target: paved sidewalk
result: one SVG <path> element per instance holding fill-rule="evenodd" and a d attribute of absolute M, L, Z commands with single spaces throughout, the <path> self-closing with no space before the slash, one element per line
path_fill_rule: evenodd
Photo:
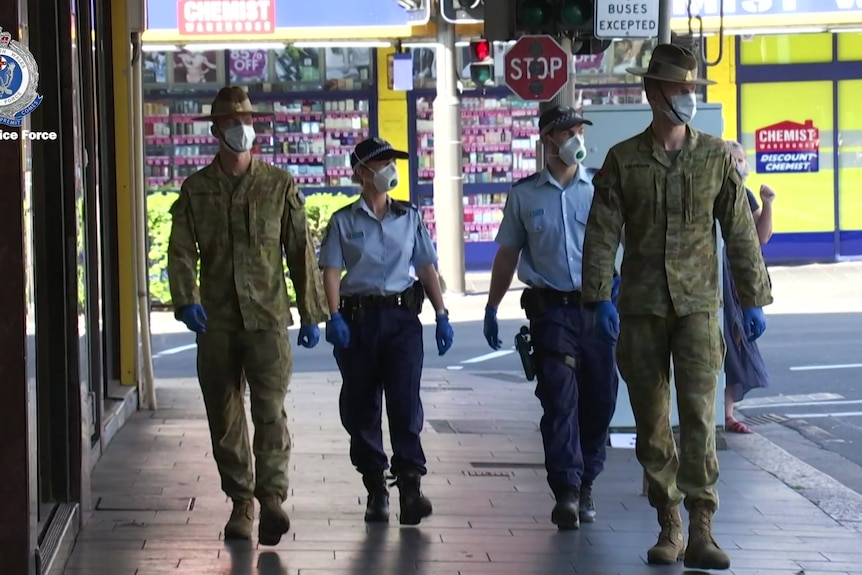
<path fill-rule="evenodd" d="M 657 532 L 653 513 L 640 493 L 642 474 L 631 450 L 613 449 L 597 488 L 599 521 L 576 532 L 560 533 L 548 521 L 553 502 L 544 478 L 538 422 L 539 410 L 531 385 L 460 372 L 429 371 L 423 383 L 427 423 L 424 438 L 430 468 L 423 487 L 434 503 L 434 515 L 416 528 L 401 528 L 394 517 L 388 527 L 368 528 L 362 521 L 364 494 L 359 478 L 348 462 L 346 436 L 340 426 L 337 410 L 339 378 L 334 372 L 296 375 L 288 399 L 294 448 L 291 464 L 291 493 L 287 503 L 294 526 L 279 547 L 258 549 L 256 543 L 226 546 L 219 535 L 231 508 L 221 491 L 212 459 L 203 408 L 194 380 L 160 380 L 159 412 L 139 412 L 120 431 L 97 466 L 93 478 L 95 512 L 80 536 L 66 574 L 149 575 L 181 574 L 338 575 L 554 575 L 577 572 L 592 575 L 683 574 L 683 566 L 647 567 L 643 559 Z M 732 554 L 732 573 L 739 575 L 862 574 L 862 536 L 839 524 L 798 493 L 731 450 L 720 453 L 722 507 L 716 518 L 717 540 Z"/>

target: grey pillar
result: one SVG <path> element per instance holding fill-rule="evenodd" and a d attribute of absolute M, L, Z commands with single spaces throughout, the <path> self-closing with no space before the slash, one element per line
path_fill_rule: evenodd
<path fill-rule="evenodd" d="M 564 88 L 549 102 L 541 102 L 539 108 L 540 114 L 557 106 L 563 106 L 574 107 L 576 103 L 575 90 L 575 75 L 572 40 L 568 38 L 560 38 L 560 43 L 567 55 L 567 60 L 569 64 L 569 73 L 568 80 Z M 545 162 L 543 146 L 539 142 L 537 145 L 537 169 L 541 170 L 544 166 Z"/>
<path fill-rule="evenodd" d="M 672 0 L 660 0 L 659 7 L 658 41 L 660 43 L 664 43 L 666 44 L 671 42 L 671 26 L 672 4 Z"/>
<path fill-rule="evenodd" d="M 438 10 L 436 20 L 437 36 L 436 73 L 436 86 L 437 94 L 433 104 L 434 148 L 434 167 L 433 194 L 437 247 L 439 261 L 438 270 L 447 292 L 464 294 L 466 290 L 464 244 L 462 168 L 461 105 L 456 82 L 455 49 L 455 26 L 445 20 Z"/>

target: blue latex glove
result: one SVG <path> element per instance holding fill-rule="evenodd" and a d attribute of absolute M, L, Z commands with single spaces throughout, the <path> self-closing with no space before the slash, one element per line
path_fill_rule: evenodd
<path fill-rule="evenodd" d="M 758 307 L 754 307 L 743 310 L 743 325 L 745 334 L 749 342 L 755 341 L 765 332 L 766 326 L 766 320 L 762 308 Z"/>
<path fill-rule="evenodd" d="M 620 276 L 615 276 L 613 280 L 611 295 L 611 299 L 615 306 L 616 305 L 619 295 L 621 279 Z"/>
<path fill-rule="evenodd" d="M 502 342 L 499 338 L 499 328 L 496 315 L 497 309 L 490 306 L 486 306 L 485 311 L 483 330 L 484 335 L 490 347 L 495 350 L 499 350 L 501 348 Z"/>
<path fill-rule="evenodd" d="M 450 349 L 453 343 L 454 335 L 454 331 L 449 321 L 449 318 L 445 316 L 438 316 L 437 320 L 436 335 L 436 341 L 439 355 L 442 356 Z"/>
<path fill-rule="evenodd" d="M 301 326 L 299 332 L 297 341 L 298 345 L 310 349 L 315 347 L 319 343 L 320 335 L 320 331 L 318 325 L 309 325 L 307 326 Z"/>
<path fill-rule="evenodd" d="M 350 330 L 348 326 L 340 313 L 337 312 L 332 314 L 330 320 L 326 323 L 325 337 L 326 341 L 338 348 L 348 348 L 350 341 Z"/>
<path fill-rule="evenodd" d="M 189 304 L 179 309 L 176 314 L 177 319 L 184 323 L 190 331 L 197 333 L 206 333 L 206 327 L 207 317 L 203 307 L 199 304 Z"/>
<path fill-rule="evenodd" d="M 614 304 L 608 301 L 603 301 L 595 304 L 594 309 L 595 326 L 602 338 L 611 343 L 616 342 L 618 338 L 620 329 L 619 315 Z"/>

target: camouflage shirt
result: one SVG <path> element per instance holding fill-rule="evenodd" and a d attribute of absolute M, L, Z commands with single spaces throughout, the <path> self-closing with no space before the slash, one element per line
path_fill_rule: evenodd
<path fill-rule="evenodd" d="M 759 307 L 772 303 L 770 286 L 745 189 L 731 156 L 722 140 L 689 128 L 687 142 L 675 160 L 671 160 L 648 128 L 643 133 L 611 147 L 602 169 L 594 177 L 595 194 L 585 233 L 582 300 L 586 303 L 610 300 L 615 256 L 625 226 L 625 241 L 618 306 L 621 314 L 687 315 L 692 313 L 717 310 L 719 305 L 718 259 L 715 221 L 719 221 L 742 308 Z"/>
<path fill-rule="evenodd" d="M 193 303 L 201 303 L 208 317 L 207 328 L 212 329 L 234 329 L 257 330 L 284 329 L 292 323 L 284 269 L 284 253 L 297 298 L 302 325 L 317 324 L 328 319 L 320 272 L 317 268 L 302 197 L 290 173 L 258 160 L 253 160 L 247 173 L 234 185 L 216 161 L 188 177 L 183 184 L 178 198 L 171 209 L 172 219 L 167 268 L 174 310 Z M 198 286 L 197 267 L 200 261 L 200 290 Z"/>

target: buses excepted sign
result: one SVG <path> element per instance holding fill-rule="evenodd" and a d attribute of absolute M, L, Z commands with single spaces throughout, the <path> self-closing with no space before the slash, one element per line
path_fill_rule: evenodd
<path fill-rule="evenodd" d="M 633 38 L 649 38 L 656 37 L 658 32 L 660 0 L 596 0 L 594 15 L 594 34 L 597 39 Z"/>

